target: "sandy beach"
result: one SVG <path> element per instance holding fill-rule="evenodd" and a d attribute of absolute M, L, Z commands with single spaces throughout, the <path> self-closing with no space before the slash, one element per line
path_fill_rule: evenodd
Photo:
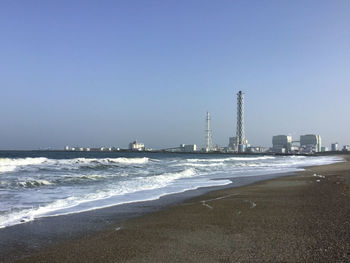
<path fill-rule="evenodd" d="M 255 183 L 251 185 L 214 191 L 206 194 L 139 217 L 113 224 L 102 231 L 64 242 L 21 259 L 15 262 L 350 262 L 350 171 L 349 156 L 344 156 L 347 161 L 324 166 L 310 167 L 296 175 L 283 177 Z"/>

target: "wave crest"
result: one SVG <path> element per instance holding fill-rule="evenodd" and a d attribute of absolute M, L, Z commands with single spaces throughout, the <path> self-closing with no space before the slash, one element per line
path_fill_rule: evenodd
<path fill-rule="evenodd" d="M 42 180 L 36 179 L 38 180 L 25 181 L 21 181 L 17 183 L 18 186 L 28 188 L 38 187 L 48 185 L 52 185 L 52 182 L 51 182 L 47 180 Z"/>
<path fill-rule="evenodd" d="M 258 156 L 256 157 L 235 157 L 221 158 L 211 159 L 207 158 L 203 159 L 186 159 L 187 162 L 192 163 L 197 163 L 197 162 L 201 163 L 205 162 L 210 163 L 223 162 L 236 161 L 253 161 L 260 160 L 275 159 L 275 157 L 271 156 Z"/>
<path fill-rule="evenodd" d="M 51 169 L 55 170 L 66 169 L 71 170 L 69 169 L 91 168 L 95 168 L 101 166 L 125 165 L 140 164 L 144 164 L 148 163 L 150 159 L 146 157 L 138 158 L 128 158 L 124 157 L 114 158 L 85 158 L 63 159 L 49 159 L 44 157 L 28 158 L 0 158 L 0 173 L 13 172 L 19 169 L 25 170 L 40 169 Z"/>
<path fill-rule="evenodd" d="M 23 167 L 33 165 L 39 165 L 47 161 L 48 159 L 44 157 L 33 158 L 29 157 L 27 158 L 0 158 L 0 173 L 3 172 L 10 172 L 16 170 L 17 167 Z"/>

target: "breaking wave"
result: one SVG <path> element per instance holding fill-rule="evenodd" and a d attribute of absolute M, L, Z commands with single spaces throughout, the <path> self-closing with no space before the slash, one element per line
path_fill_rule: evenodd
<path fill-rule="evenodd" d="M 92 210 L 115 205 L 156 199 L 162 196 L 202 187 L 225 185 L 231 183 L 230 178 L 245 176 L 245 177 L 299 170 L 305 166 L 332 163 L 340 160 L 329 157 L 316 157 L 246 156 L 236 156 L 220 155 L 200 157 L 202 155 L 180 157 L 171 155 L 158 155 L 150 154 L 149 157 L 85 158 L 56 159 L 44 157 L 30 158 L 0 158 L 0 194 L 0 224 L 0 228 L 30 221 L 40 217 L 55 216 Z M 148 158 L 156 155 L 157 159 Z M 59 154 L 53 156 L 62 158 Z"/>
<path fill-rule="evenodd" d="M 271 156 L 263 156 L 259 157 L 235 157 L 223 158 L 211 159 L 207 158 L 199 159 L 187 159 L 186 161 L 190 163 L 201 162 L 209 162 L 207 163 L 216 162 L 221 162 L 240 161 L 251 161 L 262 160 L 275 159 L 275 157 Z"/>
<path fill-rule="evenodd" d="M 101 159 L 95 158 L 85 158 L 63 159 L 50 159 L 43 157 L 39 157 L 35 158 L 0 158 L 0 173 L 12 172 L 19 170 L 51 169 L 55 170 L 62 169 L 79 169 L 83 167 L 86 168 L 95 168 L 101 166 L 134 165 L 132 164 L 144 164 L 148 163 L 150 159 L 146 157 L 140 158 L 127 158 L 123 157 L 115 158 L 105 158 Z"/>
<path fill-rule="evenodd" d="M 32 158 L 28 158 L 30 157 L 26 158 L 13 158 L 15 159 L 7 158 L 0 158 L 0 173 L 3 172 L 10 172 L 16 170 L 17 167 L 23 167 L 33 165 L 38 165 L 43 163 L 47 161 L 48 159 L 44 157 Z"/>
<path fill-rule="evenodd" d="M 46 205 L 24 209 L 25 210 L 9 213 L 11 214 L 0 215 L 0 228 L 30 221 L 45 216 L 54 216 L 82 212 L 123 203 L 127 203 L 146 200 L 150 200 L 158 198 L 166 193 L 169 193 L 169 190 L 165 190 L 161 193 L 148 192 L 152 190 L 166 188 L 174 182 L 182 178 L 190 178 L 197 175 L 194 168 L 188 168 L 181 171 L 172 173 L 166 173 L 148 177 L 137 177 L 132 180 L 120 182 L 118 185 L 110 186 L 92 193 L 85 194 L 81 196 L 70 196 L 64 199 L 60 199 Z M 43 180 L 38 181 L 26 182 L 21 182 L 26 187 L 35 186 L 38 184 L 50 184 L 50 182 Z M 135 193 L 143 193 L 140 198 L 136 200 L 128 199 L 124 200 L 124 196 L 133 194 Z M 226 180 L 214 182 L 214 185 L 226 184 L 231 181 Z M 197 188 L 197 186 L 192 186 L 187 190 Z M 115 198 L 109 202 L 107 201 L 110 198 Z M 212 185 L 212 183 L 208 183 L 208 185 Z M 177 189 L 175 192 L 179 192 Z M 120 199 L 118 202 L 118 196 Z"/>
<path fill-rule="evenodd" d="M 21 187 L 30 187 L 28 188 L 43 186 L 48 185 L 52 185 L 53 183 L 47 180 L 33 180 L 29 181 L 23 181 L 17 182 L 17 185 Z"/>

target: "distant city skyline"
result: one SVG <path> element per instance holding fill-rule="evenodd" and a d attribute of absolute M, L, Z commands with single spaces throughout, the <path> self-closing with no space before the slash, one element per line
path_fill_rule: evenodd
<path fill-rule="evenodd" d="M 137 140 L 154 149 L 173 147 L 182 144 L 196 144 L 201 148 L 205 146 L 206 113 L 210 111 L 212 144 L 227 146 L 230 138 L 236 134 L 236 93 L 241 90 L 245 93 L 245 136 L 250 145 L 272 147 L 272 135 L 292 135 L 293 139 L 305 134 L 320 134 L 323 144 L 329 148 L 331 143 L 338 142 L 340 147 L 350 143 L 349 129 L 350 93 L 350 1 L 331 1 L 187 1 L 49 1 L 2 1 L 0 5 L 0 58 L 0 113 L 0 149 L 28 149 L 49 148 L 62 149 L 66 145 L 87 147 L 112 146 L 126 148 L 130 142 Z"/>

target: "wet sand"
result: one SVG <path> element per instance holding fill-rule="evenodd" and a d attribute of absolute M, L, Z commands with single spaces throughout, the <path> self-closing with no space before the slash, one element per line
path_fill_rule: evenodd
<path fill-rule="evenodd" d="M 245 186 L 218 190 L 145 215 L 108 226 L 105 230 L 59 244 L 17 261 L 18 262 L 350 262 L 350 163 L 349 161 L 325 166 L 311 167 L 295 176 L 282 177 Z"/>

